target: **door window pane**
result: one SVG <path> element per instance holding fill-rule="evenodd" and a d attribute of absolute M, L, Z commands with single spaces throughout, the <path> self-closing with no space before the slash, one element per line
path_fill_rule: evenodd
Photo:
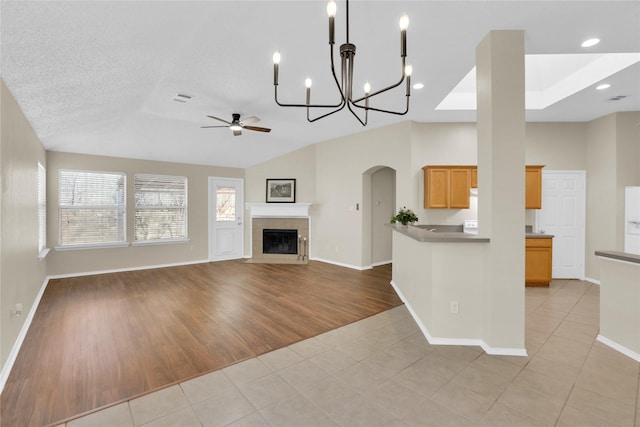
<path fill-rule="evenodd" d="M 236 191 L 235 187 L 226 187 L 218 186 L 216 189 L 216 221 L 223 222 L 235 221 L 236 217 L 236 202 L 235 204 Z"/>

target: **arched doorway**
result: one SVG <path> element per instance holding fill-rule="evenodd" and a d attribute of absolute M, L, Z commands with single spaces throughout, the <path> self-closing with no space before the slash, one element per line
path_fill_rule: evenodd
<path fill-rule="evenodd" d="M 394 214 L 396 201 L 396 171 L 389 167 L 376 165 L 363 173 L 363 199 L 362 262 L 362 266 L 374 266 L 390 263 L 392 258 L 392 230 L 387 225 L 391 216 Z"/>

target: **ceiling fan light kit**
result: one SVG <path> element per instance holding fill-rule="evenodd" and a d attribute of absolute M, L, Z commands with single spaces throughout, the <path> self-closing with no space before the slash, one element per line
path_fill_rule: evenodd
<path fill-rule="evenodd" d="M 334 104 L 311 104 L 311 92 L 312 82 L 309 76 L 305 79 L 306 93 L 306 100 L 305 104 L 285 103 L 278 101 L 279 67 L 281 56 L 277 50 L 273 55 L 274 91 L 276 104 L 283 107 L 299 107 L 306 108 L 308 122 L 314 122 L 340 111 L 346 107 L 364 127 L 368 122 L 368 112 L 373 111 L 404 116 L 409 110 L 410 84 L 412 69 L 411 65 L 406 63 L 407 49 L 406 33 L 409 23 L 409 17 L 404 13 L 399 22 L 401 34 L 401 79 L 396 83 L 372 93 L 371 86 L 367 80 L 364 86 L 364 96 L 354 99 L 353 94 L 353 76 L 356 45 L 349 42 L 349 0 L 346 0 L 346 42 L 340 45 L 341 69 L 340 80 L 337 76 L 334 63 L 335 28 L 334 24 L 337 6 L 334 0 L 328 0 L 327 11 L 329 18 L 329 38 L 331 65 L 331 72 L 340 94 L 340 101 Z M 370 100 L 378 95 L 400 86 L 404 82 L 406 82 L 406 106 L 404 111 L 395 111 L 371 107 Z M 333 110 L 312 118 L 309 111 L 316 108 Z M 364 119 L 356 112 L 356 108 L 364 111 Z"/>
<path fill-rule="evenodd" d="M 217 120 L 226 124 L 225 125 L 205 126 L 200 127 L 203 128 L 230 128 L 233 132 L 233 136 L 239 136 L 242 134 L 241 130 L 249 130 L 269 133 L 272 129 L 268 128 L 254 126 L 251 126 L 251 124 L 256 123 L 261 120 L 257 117 L 251 116 L 243 120 L 240 120 L 241 115 L 237 113 L 233 113 L 231 122 L 225 120 L 214 116 L 208 115 L 207 117 Z"/>

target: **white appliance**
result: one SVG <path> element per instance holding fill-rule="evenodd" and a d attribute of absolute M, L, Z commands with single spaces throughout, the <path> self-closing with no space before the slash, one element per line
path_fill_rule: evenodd
<path fill-rule="evenodd" d="M 478 221 L 476 220 L 465 220 L 463 226 L 463 232 L 465 233 L 474 234 L 478 235 Z"/>
<path fill-rule="evenodd" d="M 625 243 L 624 252 L 629 253 L 640 255 L 640 186 L 625 187 Z"/>

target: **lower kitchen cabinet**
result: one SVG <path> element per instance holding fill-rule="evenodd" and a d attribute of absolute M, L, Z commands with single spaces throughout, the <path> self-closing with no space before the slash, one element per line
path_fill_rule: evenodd
<path fill-rule="evenodd" d="M 526 238 L 525 263 L 525 284 L 528 286 L 548 286 L 552 278 L 552 238 Z"/>

